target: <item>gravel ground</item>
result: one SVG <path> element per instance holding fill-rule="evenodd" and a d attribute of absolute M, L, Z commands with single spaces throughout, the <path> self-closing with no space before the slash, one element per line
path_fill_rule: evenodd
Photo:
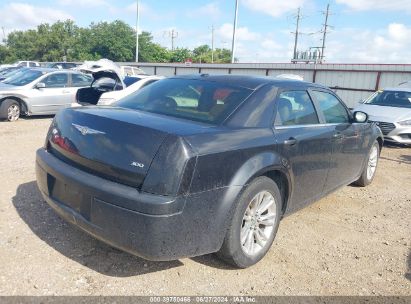
<path fill-rule="evenodd" d="M 411 148 L 388 146 L 384 148 L 376 178 L 367 189 L 348 186 L 312 205 L 283 219 L 273 246 L 265 258 L 254 267 L 244 270 L 231 269 L 218 261 L 212 255 L 170 262 L 149 262 L 112 248 L 96 240 L 61 220 L 42 200 L 36 185 L 34 168 L 35 150 L 42 145 L 51 119 L 46 117 L 21 120 L 15 123 L 0 122 L 0 295 L 271 295 L 411 295 Z"/>

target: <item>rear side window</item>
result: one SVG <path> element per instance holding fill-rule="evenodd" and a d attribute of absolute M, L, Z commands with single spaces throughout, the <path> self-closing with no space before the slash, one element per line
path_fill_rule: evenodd
<path fill-rule="evenodd" d="M 242 87 L 238 87 L 226 84 L 203 80 L 187 79 L 165 79 L 153 83 L 119 101 L 116 105 L 122 107 L 145 111 L 160 114 L 213 124 L 217 124 L 225 120 L 253 91 Z"/>
<path fill-rule="evenodd" d="M 88 75 L 78 74 L 72 74 L 72 86 L 75 87 L 79 87 L 88 86 L 90 85 L 92 81 L 92 77 Z"/>
<path fill-rule="evenodd" d="M 346 109 L 337 98 L 333 95 L 329 93 L 321 91 L 312 91 L 313 94 L 319 105 L 320 109 L 324 116 L 326 123 L 349 123 L 349 116 Z"/>
<path fill-rule="evenodd" d="M 290 91 L 282 92 L 278 97 L 276 101 L 277 107 L 277 111 L 276 115 L 275 124 L 277 126 L 304 125 L 320 123 L 311 99 L 307 91 L 300 91 Z"/>

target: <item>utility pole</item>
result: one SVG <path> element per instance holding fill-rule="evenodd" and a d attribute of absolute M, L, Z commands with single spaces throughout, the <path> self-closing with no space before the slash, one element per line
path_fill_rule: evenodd
<path fill-rule="evenodd" d="M 174 48 L 174 38 L 175 40 L 178 36 L 178 32 L 173 29 L 171 31 L 165 32 L 164 33 L 164 34 L 169 36 L 171 39 L 171 49 L 173 52 Z"/>
<path fill-rule="evenodd" d="M 135 62 L 139 62 L 139 0 L 137 0 L 136 3 L 136 10 L 137 8 L 136 14 L 137 12 L 136 19 L 136 53 Z"/>
<path fill-rule="evenodd" d="M 325 57 L 324 54 L 325 49 L 326 37 L 328 30 L 329 25 L 328 24 L 328 18 L 330 13 L 329 9 L 330 5 L 328 2 L 327 7 L 325 14 L 325 20 L 323 34 L 322 44 L 321 51 L 321 61 L 319 62 L 323 63 Z"/>
<path fill-rule="evenodd" d="M 211 62 L 214 63 L 214 29 L 215 31 L 213 24 L 211 27 L 211 46 L 212 50 L 211 57 Z"/>
<path fill-rule="evenodd" d="M 300 7 L 299 7 L 297 12 L 296 21 L 296 26 L 295 37 L 294 46 L 293 59 L 297 59 L 297 47 L 298 43 L 299 29 L 300 17 L 301 19 L 300 11 Z"/>
<path fill-rule="evenodd" d="M 235 49 L 236 31 L 237 26 L 238 8 L 238 0 L 236 0 L 235 3 L 235 12 L 233 28 L 232 48 L 232 54 L 231 63 L 234 63 L 235 61 Z"/>

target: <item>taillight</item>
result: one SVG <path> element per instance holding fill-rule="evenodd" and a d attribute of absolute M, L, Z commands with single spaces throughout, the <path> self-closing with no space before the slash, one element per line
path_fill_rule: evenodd
<path fill-rule="evenodd" d="M 51 142 L 63 149 L 69 152 L 76 154 L 78 154 L 78 151 L 74 144 L 67 138 L 64 137 L 60 135 L 60 133 L 57 128 L 54 127 L 51 131 L 51 136 L 50 138 Z"/>

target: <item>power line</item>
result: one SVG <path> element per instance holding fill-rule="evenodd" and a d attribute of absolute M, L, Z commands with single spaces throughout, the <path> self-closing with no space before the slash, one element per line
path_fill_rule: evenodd
<path fill-rule="evenodd" d="M 166 31 L 164 34 L 169 36 L 171 39 L 171 49 L 173 52 L 174 48 L 174 41 L 178 36 L 178 32 L 176 30 L 172 29 L 171 31 Z"/>

